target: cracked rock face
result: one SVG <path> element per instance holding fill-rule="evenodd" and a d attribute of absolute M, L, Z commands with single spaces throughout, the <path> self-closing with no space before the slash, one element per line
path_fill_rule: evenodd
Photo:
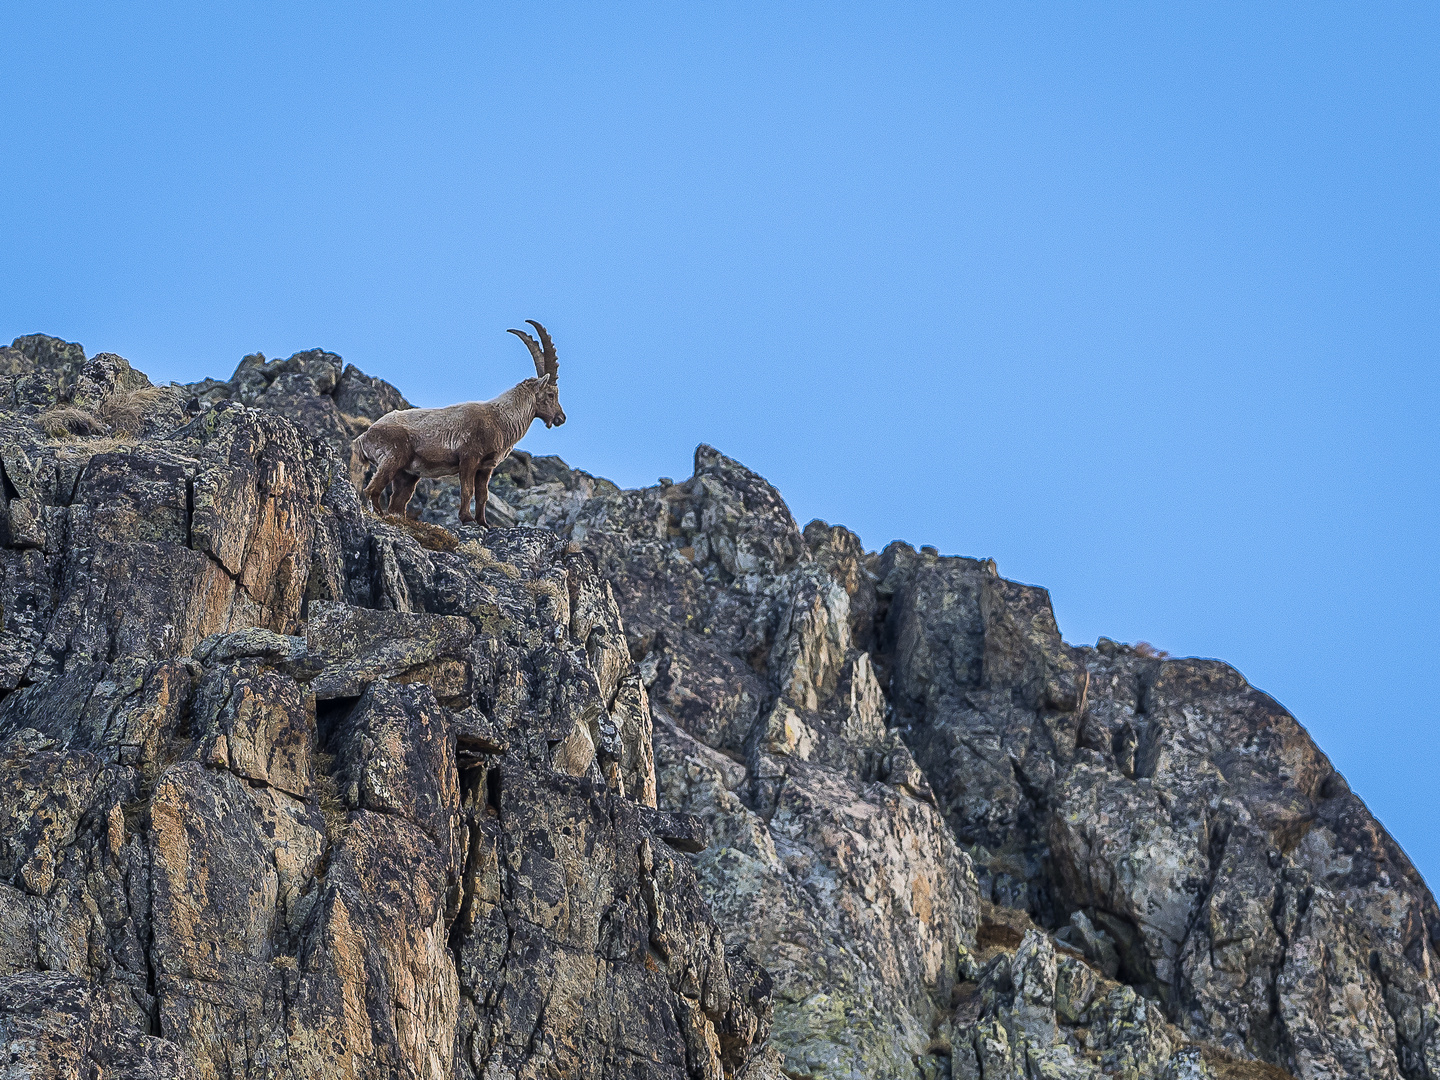
<path fill-rule="evenodd" d="M 582 478 L 502 487 L 519 517 L 549 525 L 595 554 L 598 572 L 611 583 L 656 718 L 653 737 L 661 806 L 709 818 L 714 835 L 710 848 L 694 857 L 700 884 L 731 949 L 742 950 L 765 966 L 775 981 L 774 1044 L 789 1075 L 913 1076 L 917 1059 L 932 1059 L 932 1033 L 947 1011 L 974 936 L 978 897 L 969 859 L 957 846 L 908 750 L 887 726 L 884 696 L 864 641 L 875 592 L 858 563 L 864 552 L 845 530 L 799 530 L 778 495 L 763 479 L 708 447 L 701 447 L 690 482 L 627 493 L 595 485 L 584 503 L 569 495 L 588 486 Z"/>
<path fill-rule="evenodd" d="M 470 531 L 449 551 L 426 550 L 409 532 L 361 514 L 329 415 L 382 411 L 399 396 L 323 354 L 303 354 L 274 369 L 248 359 L 232 384 L 205 385 L 153 432 L 56 433 L 56 418 L 97 385 L 87 416 L 106 416 L 106 392 L 137 375 L 119 358 L 87 360 L 76 345 L 32 337 L 3 352 L 0 440 L 6 530 L 0 572 L 0 1070 L 6 1077 L 706 1077 L 770 1075 L 771 982 L 762 967 L 727 946 L 682 849 L 704 846 L 702 823 L 657 809 L 650 708 L 614 597 L 588 554 L 541 528 Z"/>
<path fill-rule="evenodd" d="M 1436 904 L 1408 860 L 1286 711 L 1221 662 L 1158 658 L 1103 639 L 1095 649 L 1064 644 L 1044 590 L 1003 580 L 990 561 L 942 557 L 898 544 L 869 555 L 846 530 L 815 522 L 799 534 L 777 494 L 745 468 L 702 446 L 691 480 L 630 493 L 599 489 L 577 506 L 583 475 L 531 486 L 496 485 L 522 520 L 541 522 L 593 549 L 621 604 L 634 656 L 654 702 L 661 802 L 711 817 L 717 842 L 697 860 L 701 882 L 726 932 L 776 974 L 775 1045 L 792 1075 L 962 1075 L 973 1050 L 979 1075 L 1440 1077 Z M 1020 948 L 1025 930 L 1047 931 L 1053 947 L 1112 989 L 1093 1001 L 1073 998 L 1039 1029 L 952 1008 L 987 981 L 983 959 Z M 959 941 L 953 977 L 925 963 L 937 909 Z M 1113 1038 L 1140 1027 L 1154 1032 L 1121 1053 Z M 913 862 L 903 871 L 887 859 L 886 833 Z M 942 882 L 949 907 L 922 909 Z M 889 1022 L 865 1028 L 869 1003 Z M 982 1043 L 998 1055 L 987 1073 Z"/>
<path fill-rule="evenodd" d="M 1102 639 L 1098 648 L 1073 648 L 1062 643 L 1044 591 L 1004 582 L 988 564 L 923 555 L 893 544 L 878 561 L 879 592 L 889 600 L 881 637 L 893 650 L 891 690 L 898 724 L 928 775 L 956 835 L 977 857 L 985 899 L 1025 910 L 1044 926 L 1061 926 L 1080 913 L 1111 939 L 1120 977 L 1158 1004 L 1188 1036 L 1288 1068 L 1298 1076 L 1434 1077 L 1440 1074 L 1437 960 L 1440 913 L 1418 872 L 1285 709 L 1219 661 L 1155 658 Z"/>
<path fill-rule="evenodd" d="M 420 524 L 362 513 L 351 439 L 404 397 L 320 349 L 279 361 L 247 356 L 230 380 L 156 389 L 122 358 L 35 335 L 0 351 L 0 1075 L 35 1077 L 531 1077 L 1245 1078 L 1440 1078 L 1440 914 L 1418 873 L 1290 715 L 1220 662 L 1164 658 L 1102 639 L 1094 649 L 1064 643 L 1043 590 L 1001 579 L 993 564 L 894 545 L 874 554 L 838 525 L 798 526 L 775 489 L 740 464 L 702 445 L 689 480 L 628 492 L 553 459 L 514 453 L 491 480 L 488 530 L 455 527 L 456 483 L 427 480 L 414 498 Z"/>

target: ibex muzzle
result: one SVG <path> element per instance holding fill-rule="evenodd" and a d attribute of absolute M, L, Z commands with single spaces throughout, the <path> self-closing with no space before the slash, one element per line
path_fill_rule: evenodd
<path fill-rule="evenodd" d="M 419 478 L 458 475 L 461 487 L 460 522 L 487 525 L 485 508 L 490 478 L 495 467 L 508 456 L 535 418 L 542 419 L 548 428 L 564 424 L 567 419 L 558 399 L 558 361 L 551 337 L 539 322 L 527 320 L 539 336 L 539 342 L 522 330 L 508 330 L 525 342 L 534 360 L 537 376 L 524 380 L 491 401 L 463 403 L 436 409 L 395 410 L 381 417 L 355 441 L 361 455 L 377 469 L 364 491 L 377 513 L 408 513 L 408 505 Z M 381 494 L 390 483 L 393 487 L 387 510 L 381 505 Z M 473 497 L 478 511 L 473 516 L 470 509 Z"/>

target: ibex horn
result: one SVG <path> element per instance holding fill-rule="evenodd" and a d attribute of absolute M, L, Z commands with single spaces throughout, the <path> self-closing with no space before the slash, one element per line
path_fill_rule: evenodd
<path fill-rule="evenodd" d="M 543 377 L 547 372 L 546 358 L 539 343 L 527 333 L 521 330 L 511 328 L 507 332 L 512 333 L 524 341 L 532 356 L 538 376 Z"/>
<path fill-rule="evenodd" d="M 553 342 L 545 327 L 535 320 L 525 320 L 536 330 L 543 345 L 543 352 L 546 368 L 550 375 L 553 382 L 558 384 L 558 359 Z"/>

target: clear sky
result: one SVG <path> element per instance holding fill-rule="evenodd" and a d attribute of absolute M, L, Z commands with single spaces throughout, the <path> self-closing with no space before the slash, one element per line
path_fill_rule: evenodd
<path fill-rule="evenodd" d="M 1433 4 L 418 4 L 134 5 L 11 1 L 1 6 L 0 337 L 43 331 L 124 355 L 158 381 L 228 376 L 243 353 L 325 347 L 394 382 L 418 405 L 490 397 L 527 373 L 530 360 L 504 329 L 538 317 L 556 335 L 568 424 L 522 444 L 630 486 L 689 475 L 693 445 L 708 441 L 770 478 L 798 515 L 848 524 L 873 548 L 897 538 L 997 560 L 1004 575 L 1048 586 L 1069 641 L 1108 636 L 1227 660 L 1293 710 L 1429 877 L 1440 883 L 1440 682 L 1435 643 L 1440 475 L 1440 8 Z"/>

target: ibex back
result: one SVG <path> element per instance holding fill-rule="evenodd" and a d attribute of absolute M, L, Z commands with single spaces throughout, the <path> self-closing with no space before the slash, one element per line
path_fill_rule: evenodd
<path fill-rule="evenodd" d="M 508 456 L 535 418 L 543 420 L 548 428 L 566 423 L 558 397 L 558 362 L 552 340 L 542 324 L 527 319 L 538 333 L 539 342 L 523 331 L 511 329 L 529 347 L 538 376 L 524 380 L 491 401 L 461 403 L 443 408 L 398 410 L 385 414 L 355 441 L 362 456 L 377 469 L 364 490 L 377 513 L 408 514 L 408 504 L 419 479 L 458 475 L 461 484 L 459 522 L 486 525 L 486 501 L 493 469 Z M 381 505 L 382 492 L 393 483 L 388 510 Z M 478 509 L 475 516 L 470 511 L 472 497 Z"/>

